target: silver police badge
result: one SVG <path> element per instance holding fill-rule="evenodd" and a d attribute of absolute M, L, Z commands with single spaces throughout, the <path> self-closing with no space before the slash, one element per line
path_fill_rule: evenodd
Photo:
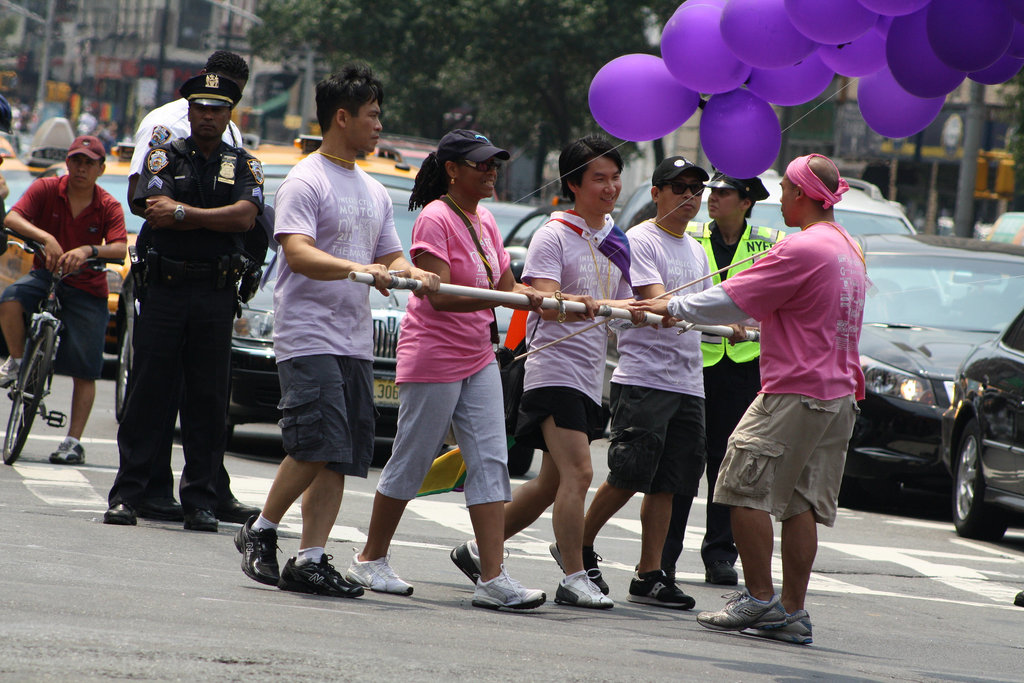
<path fill-rule="evenodd" d="M 157 174 L 167 166 L 169 162 L 166 150 L 160 149 L 154 149 L 149 154 L 147 158 L 147 168 L 151 174 Z"/>
<path fill-rule="evenodd" d="M 172 133 L 169 128 L 162 125 L 156 125 L 153 129 L 151 138 L 149 142 L 149 147 L 156 147 L 163 144 L 172 138 Z"/>
<path fill-rule="evenodd" d="M 250 159 L 247 163 L 252 174 L 257 183 L 263 184 L 264 180 L 264 176 L 261 163 L 255 159 Z"/>

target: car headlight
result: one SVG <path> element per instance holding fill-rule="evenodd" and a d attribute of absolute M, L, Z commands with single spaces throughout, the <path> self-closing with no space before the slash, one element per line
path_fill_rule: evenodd
<path fill-rule="evenodd" d="M 123 282 L 121 275 L 115 271 L 110 269 L 105 269 L 106 278 L 108 289 L 111 294 L 119 294 L 122 292 Z"/>
<path fill-rule="evenodd" d="M 241 316 L 235 320 L 233 328 L 233 337 L 246 340 L 272 342 L 274 319 L 273 311 L 254 310 L 243 306 Z"/>
<path fill-rule="evenodd" d="M 879 395 L 895 397 L 903 400 L 937 406 L 930 382 L 910 373 L 880 362 L 865 355 L 861 355 L 861 364 L 865 377 L 866 390 Z"/>

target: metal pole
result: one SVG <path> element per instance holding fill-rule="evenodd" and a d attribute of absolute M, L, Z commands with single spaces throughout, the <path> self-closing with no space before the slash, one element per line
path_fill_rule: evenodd
<path fill-rule="evenodd" d="M 46 94 L 46 84 L 48 79 L 49 73 L 50 52 L 52 39 L 54 16 L 55 0 L 48 0 L 47 5 L 46 19 L 44 29 L 43 54 L 39 72 L 39 76 L 37 86 L 35 107 L 41 123 L 41 116 Z"/>
<path fill-rule="evenodd" d="M 984 101 L 985 85 L 975 82 L 971 82 L 970 97 L 967 112 L 962 157 L 958 182 L 954 223 L 954 235 L 971 238 L 974 234 L 974 189 L 976 177 L 976 161 L 980 148 L 985 116 L 985 106 Z"/>
<path fill-rule="evenodd" d="M 163 71 L 165 64 L 165 48 L 168 38 L 167 33 L 168 29 L 170 6 L 170 0 L 165 0 L 162 21 L 161 34 L 161 38 L 158 55 L 156 92 L 155 99 L 155 105 L 159 106 L 163 104 Z"/>
<path fill-rule="evenodd" d="M 309 122 L 315 118 L 314 114 L 315 98 L 313 68 L 314 70 L 314 53 L 313 48 L 309 45 L 305 57 L 305 61 L 303 85 L 303 95 L 300 104 L 300 111 L 303 119 L 301 124 L 299 133 L 302 134 L 308 132 Z M 322 136 L 325 131 L 321 131 Z"/>

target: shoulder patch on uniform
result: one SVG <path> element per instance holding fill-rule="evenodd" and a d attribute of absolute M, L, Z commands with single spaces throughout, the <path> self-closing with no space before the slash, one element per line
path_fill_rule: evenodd
<path fill-rule="evenodd" d="M 158 125 L 153 128 L 152 135 L 148 145 L 151 147 L 155 147 L 163 144 L 172 138 L 172 133 L 170 129 L 162 125 Z"/>
<path fill-rule="evenodd" d="M 264 176 L 261 163 L 256 159 L 249 159 L 247 162 L 248 167 L 257 183 L 263 184 L 264 180 Z"/>
<path fill-rule="evenodd" d="M 154 149 L 149 154 L 147 158 L 147 168 L 149 172 L 155 175 L 167 166 L 169 162 L 168 158 L 167 151 L 162 149 Z"/>

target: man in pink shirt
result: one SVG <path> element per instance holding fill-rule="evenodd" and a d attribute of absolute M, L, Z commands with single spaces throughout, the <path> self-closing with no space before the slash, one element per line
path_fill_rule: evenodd
<path fill-rule="evenodd" d="M 697 623 L 714 630 L 735 631 L 750 629 L 756 635 L 807 645 L 812 641 L 811 621 L 803 606 L 817 545 L 816 523 L 833 526 L 847 448 L 857 412 L 856 401 L 864 397 L 864 380 L 859 361 L 858 347 L 867 277 L 862 252 L 845 230 L 835 222 L 832 207 L 848 188 L 831 159 L 814 153 L 791 161 L 782 182 L 781 206 L 786 225 L 802 230 L 777 245 L 753 267 L 702 293 L 634 304 L 639 308 L 699 323 L 727 323 L 753 318 L 761 322 L 761 367 L 762 389 L 733 432 L 714 492 L 715 500 L 730 507 L 732 525 L 747 588 L 718 612 L 700 612 Z M 774 590 L 770 566 L 774 541 L 771 514 L 782 521 L 783 590 L 780 597 Z"/>

